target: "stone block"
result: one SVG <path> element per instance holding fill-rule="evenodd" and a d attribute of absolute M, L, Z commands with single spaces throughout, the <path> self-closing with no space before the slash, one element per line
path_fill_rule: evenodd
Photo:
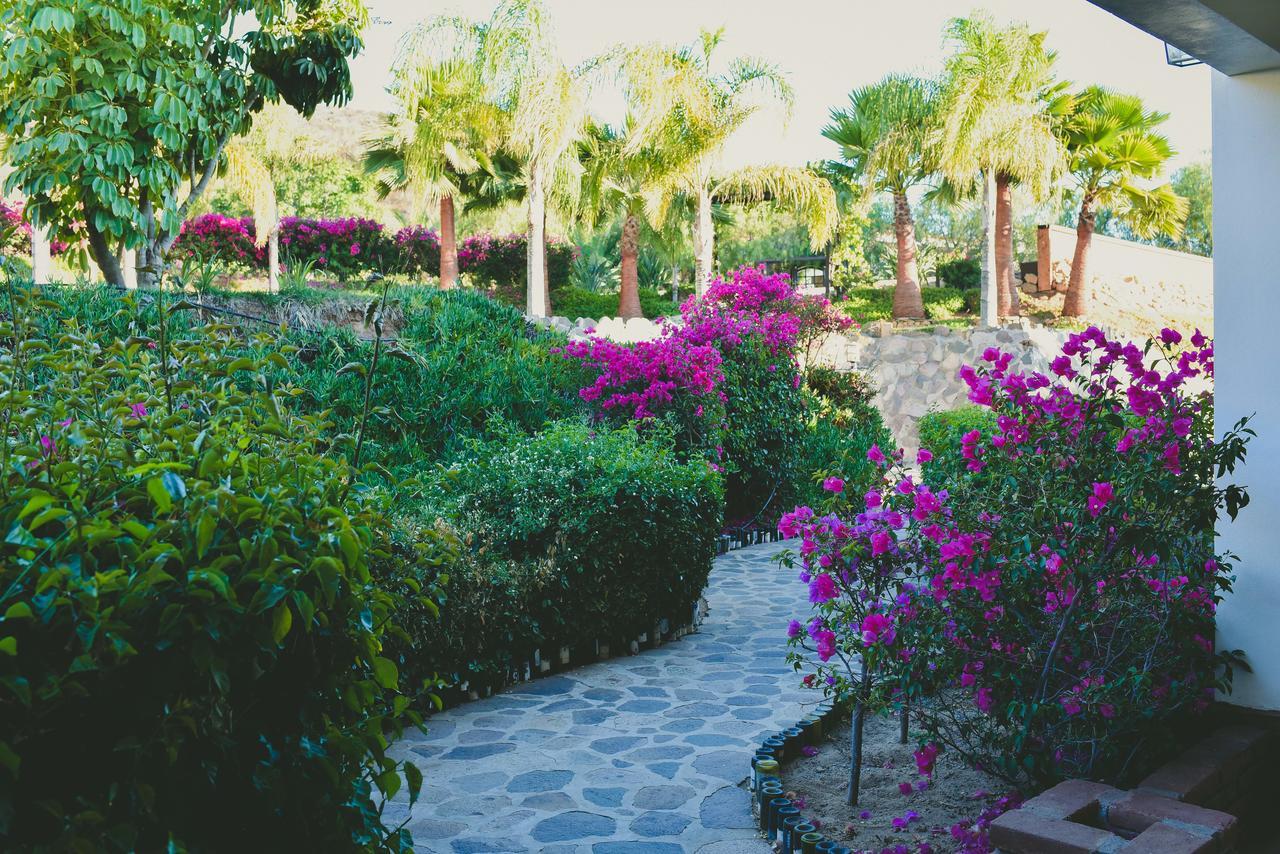
<path fill-rule="evenodd" d="M 1106 824 L 1124 834 L 1136 836 L 1155 824 L 1163 822 L 1172 822 L 1187 831 L 1205 838 L 1215 837 L 1223 840 L 1228 839 L 1234 834 L 1237 824 L 1236 818 L 1228 814 L 1144 792 L 1131 792 L 1125 797 L 1110 805 L 1105 812 Z"/>
<path fill-rule="evenodd" d="M 1121 851 L 1125 854 L 1211 854 L 1223 850 L 1219 840 L 1198 836 L 1184 829 L 1162 823 L 1153 825 L 1129 842 Z"/>
<path fill-rule="evenodd" d="M 1057 785 L 1026 802 L 1022 808 L 1047 817 L 1070 821 L 1088 821 L 1097 815 L 1099 803 L 1103 801 L 1113 801 L 1122 797 L 1124 793 L 1108 785 L 1082 780 L 1068 780 Z"/>
<path fill-rule="evenodd" d="M 1008 854 L 1097 854 L 1101 852 L 1120 851 L 1124 842 L 1122 838 L 1102 829 L 1047 817 L 1024 809 L 1005 813 L 993 821 L 990 827 L 990 841 L 995 848 Z"/>

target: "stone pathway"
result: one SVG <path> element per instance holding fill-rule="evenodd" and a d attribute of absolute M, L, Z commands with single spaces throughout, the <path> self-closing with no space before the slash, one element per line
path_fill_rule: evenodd
<path fill-rule="evenodd" d="M 799 676 L 784 662 L 786 622 L 808 610 L 806 587 L 772 561 L 785 544 L 773 543 L 737 550 L 716 559 L 706 595 L 711 609 L 699 632 L 635 656 L 617 658 L 525 683 L 498 695 L 432 716 L 427 736 L 416 733 L 396 745 L 395 755 L 416 762 L 425 779 L 422 795 L 411 811 L 403 797 L 387 806 L 388 824 L 407 819 L 417 850 L 453 854 L 476 852 L 542 852 L 548 854 L 747 854 L 771 850 L 756 837 L 747 792 L 738 785 L 748 776 L 752 746 L 766 734 L 791 725 L 820 697 L 799 687 Z"/>

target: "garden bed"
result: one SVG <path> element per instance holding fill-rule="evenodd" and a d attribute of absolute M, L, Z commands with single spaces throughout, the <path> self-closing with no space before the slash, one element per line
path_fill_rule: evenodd
<path fill-rule="evenodd" d="M 854 850 L 921 850 L 938 852 L 975 850 L 964 846 L 980 817 L 996 806 L 1009 786 L 998 778 L 966 765 L 956 754 L 942 753 L 937 757 L 931 778 L 919 774 L 914 753 L 919 746 L 914 737 L 900 745 L 898 719 L 871 715 L 864 724 L 864 749 L 859 804 L 852 807 L 846 803 L 850 739 L 848 720 L 840 721 L 811 757 L 802 757 L 784 767 L 780 776 L 787 794 L 803 805 L 802 814 L 828 837 Z"/>

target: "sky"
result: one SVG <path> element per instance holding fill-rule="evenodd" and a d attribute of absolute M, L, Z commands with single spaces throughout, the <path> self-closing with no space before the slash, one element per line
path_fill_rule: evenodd
<path fill-rule="evenodd" d="M 572 65 L 622 42 L 689 43 L 702 28 L 726 28 L 719 56 L 754 55 L 774 64 L 787 74 L 796 94 L 790 119 L 775 108 L 761 113 L 728 144 L 725 166 L 768 163 L 797 165 L 835 155 L 834 146 L 819 135 L 832 107 L 845 105 L 850 91 L 894 71 L 936 75 L 946 55 L 941 33 L 948 18 L 969 13 L 975 6 L 959 0 L 608 0 L 545 0 L 554 17 L 562 57 Z M 1207 158 L 1210 147 L 1210 73 L 1206 66 L 1179 68 L 1166 65 L 1162 43 L 1084 0 L 988 0 L 980 5 L 1000 21 L 1020 21 L 1049 32 L 1048 45 L 1058 51 L 1058 75 L 1081 84 L 1099 84 L 1140 95 L 1149 107 L 1171 114 L 1164 128 L 1179 153 L 1173 166 Z M 391 106 L 386 90 L 397 40 L 419 20 L 446 12 L 483 20 L 492 12 L 497 0 L 367 0 L 373 17 L 363 54 L 353 63 L 356 108 L 384 110 Z M 621 99 L 605 91 L 592 102 L 593 112 L 606 121 L 620 119 Z"/>

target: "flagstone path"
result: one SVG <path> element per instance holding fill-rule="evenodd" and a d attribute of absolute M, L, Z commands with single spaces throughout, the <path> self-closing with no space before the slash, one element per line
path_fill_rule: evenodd
<path fill-rule="evenodd" d="M 716 558 L 707 591 L 709 613 L 698 632 L 634 656 L 617 658 L 518 685 L 498 695 L 451 709 L 430 718 L 428 735 L 416 733 L 396 744 L 395 755 L 415 762 L 426 778 L 420 800 L 410 809 L 402 797 L 386 807 L 389 825 L 407 818 L 417 850 L 453 854 L 480 852 L 542 852 L 548 854 L 752 854 L 771 850 L 756 835 L 746 790 L 740 786 L 748 775 L 752 748 L 764 735 L 792 725 L 819 696 L 799 688 L 799 677 L 785 662 L 785 630 L 788 620 L 808 611 L 807 588 L 772 560 L 787 543 L 772 543 L 734 551 Z"/>

